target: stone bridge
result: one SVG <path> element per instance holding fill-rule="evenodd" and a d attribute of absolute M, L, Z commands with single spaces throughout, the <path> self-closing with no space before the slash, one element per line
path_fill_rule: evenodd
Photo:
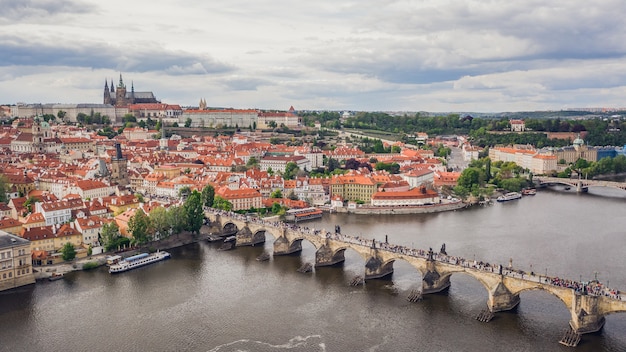
<path fill-rule="evenodd" d="M 534 181 L 539 183 L 539 185 L 546 184 L 560 184 L 576 188 L 577 192 L 584 192 L 590 187 L 607 187 L 619 189 L 626 191 L 626 183 L 609 181 L 595 180 L 580 179 L 560 178 L 553 177 L 535 176 L 533 179 Z"/>
<path fill-rule="evenodd" d="M 581 294 L 570 288 L 553 285 L 540 276 L 524 276 L 515 271 L 497 266 L 486 267 L 476 266 L 457 258 L 418 249 L 414 249 L 325 231 L 314 231 L 278 222 L 269 222 L 237 214 L 207 211 L 206 216 L 211 222 L 213 228 L 237 227 L 236 246 L 251 246 L 265 242 L 265 234 L 269 232 L 275 239 L 273 246 L 273 255 L 284 255 L 300 252 L 302 248 L 301 241 L 309 241 L 316 249 L 315 266 L 330 266 L 343 262 L 345 250 L 351 249 L 358 253 L 365 261 L 365 280 L 388 277 L 393 273 L 393 263 L 397 260 L 404 260 L 420 271 L 422 278 L 422 294 L 429 294 L 443 291 L 449 288 L 451 274 L 464 273 L 473 277 L 484 286 L 488 295 L 487 306 L 491 312 L 511 310 L 519 304 L 521 292 L 529 290 L 545 290 L 560 299 L 571 314 L 570 326 L 577 333 L 581 334 L 599 331 L 604 325 L 606 315 L 619 312 L 626 312 L 626 302 L 612 297 Z"/>

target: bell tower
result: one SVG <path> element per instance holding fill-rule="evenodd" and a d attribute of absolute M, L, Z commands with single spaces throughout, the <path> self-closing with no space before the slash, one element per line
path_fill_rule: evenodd
<path fill-rule="evenodd" d="M 128 104 L 126 97 L 126 92 L 127 92 L 125 84 L 123 82 L 122 76 L 120 73 L 120 77 L 116 92 L 116 97 L 115 106 L 127 106 Z"/>
<path fill-rule="evenodd" d="M 128 179 L 127 162 L 126 158 L 123 157 L 120 144 L 116 142 L 115 147 L 115 156 L 111 158 L 111 173 L 110 177 L 111 182 L 124 186 L 128 185 L 129 183 Z"/>

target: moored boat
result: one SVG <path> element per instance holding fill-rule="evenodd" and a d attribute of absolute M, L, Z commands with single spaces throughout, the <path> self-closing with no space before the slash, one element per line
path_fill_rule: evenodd
<path fill-rule="evenodd" d="M 170 253 L 163 251 L 158 251 L 152 254 L 144 253 L 138 254 L 124 259 L 119 261 L 118 263 L 114 264 L 109 267 L 109 273 L 117 273 L 126 271 L 156 262 L 166 259 L 170 258 Z"/>
<path fill-rule="evenodd" d="M 522 195 L 536 195 L 536 189 L 532 188 L 530 188 L 522 190 Z"/>
<path fill-rule="evenodd" d="M 517 192 L 510 192 L 496 198 L 498 202 L 502 202 L 509 201 L 519 199 L 522 197 L 522 194 Z"/>
<path fill-rule="evenodd" d="M 58 273 L 54 272 L 56 273 L 52 273 L 52 275 L 48 277 L 48 280 L 51 281 L 55 281 L 63 278 L 64 276 L 64 274 L 62 273 Z"/>

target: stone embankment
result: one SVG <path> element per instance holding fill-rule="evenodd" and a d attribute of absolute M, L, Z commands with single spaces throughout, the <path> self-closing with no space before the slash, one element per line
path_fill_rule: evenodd
<path fill-rule="evenodd" d="M 106 264 L 106 256 L 116 254 L 108 251 L 108 253 L 90 256 L 65 263 L 45 266 L 33 267 L 34 276 L 36 280 L 41 280 L 48 279 L 54 273 L 60 273 L 64 274 L 73 271 L 82 270 L 84 265 L 91 262 L 96 263 L 101 266 Z M 190 233 L 182 233 L 177 235 L 173 235 L 165 239 L 148 243 L 141 247 L 123 252 L 123 256 L 128 256 L 142 252 L 147 252 L 153 250 L 165 250 L 178 247 L 199 241 L 203 235 L 194 235 Z M 203 226 L 201 233 L 205 232 L 207 227 Z"/>

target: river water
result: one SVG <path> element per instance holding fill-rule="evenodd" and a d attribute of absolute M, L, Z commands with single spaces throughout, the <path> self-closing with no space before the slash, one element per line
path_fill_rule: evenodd
<path fill-rule="evenodd" d="M 364 286 L 352 287 L 348 284 L 356 275 L 363 275 L 365 261 L 355 252 L 348 249 L 344 266 L 318 269 L 305 275 L 296 271 L 304 262 L 314 263 L 315 248 L 304 241 L 302 253 L 297 256 L 275 257 L 265 263 L 254 260 L 264 251 L 271 253 L 273 238 L 268 235 L 266 245 L 220 252 L 217 245 L 202 242 L 171 250 L 172 259 L 118 275 L 109 275 L 104 267 L 94 271 L 68 273 L 63 281 L 44 282 L 0 294 L 0 351 L 504 351 L 626 351 L 626 314 L 610 314 L 601 333 L 584 336 L 579 348 L 573 349 L 557 344 L 569 322 L 569 313 L 559 299 L 544 291 L 528 291 L 521 294 L 521 303 L 514 312 L 497 313 L 490 323 L 480 323 L 474 318 L 486 306 L 487 292 L 476 280 L 464 274 L 453 274 L 451 289 L 445 294 L 427 295 L 421 302 L 411 303 L 406 300 L 412 290 L 421 288 L 421 274 L 406 262 L 398 260 L 391 280 L 369 280 Z M 514 267 L 538 273 L 574 279 L 590 280 L 596 277 L 611 286 L 626 290 L 625 215 L 626 192 L 606 190 L 579 195 L 572 192 L 541 190 L 536 196 L 505 203 L 440 214 L 381 216 L 360 216 L 340 214 L 325 214 L 323 219 L 306 223 L 308 227 L 331 229 L 340 224 L 342 233 L 376 239 L 419 248 L 438 250 L 444 242 L 450 255 L 507 265 L 512 258 Z"/>

